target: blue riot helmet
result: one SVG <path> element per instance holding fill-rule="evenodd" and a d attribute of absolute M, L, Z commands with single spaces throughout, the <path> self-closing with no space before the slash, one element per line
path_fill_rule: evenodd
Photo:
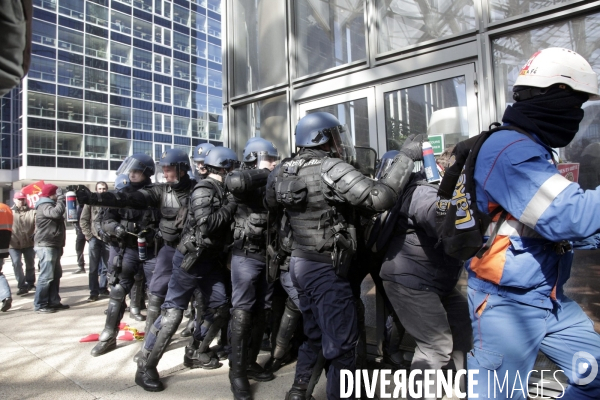
<path fill-rule="evenodd" d="M 208 172 L 204 166 L 204 160 L 206 156 L 207 152 L 215 147 L 212 143 L 201 143 L 195 147 L 193 154 L 193 160 L 195 164 L 195 168 L 193 168 L 193 174 L 195 178 L 204 179 L 208 174 Z"/>
<path fill-rule="evenodd" d="M 116 191 L 120 191 L 131 183 L 128 174 L 118 174 L 116 178 L 114 183 Z"/>
<path fill-rule="evenodd" d="M 351 138 L 348 134 L 346 127 L 341 125 L 340 121 L 332 114 L 324 112 L 317 112 L 308 114 L 301 119 L 296 126 L 295 133 L 296 138 L 295 141 L 297 147 L 306 148 L 317 147 L 329 142 L 330 148 L 331 156 L 339 158 L 351 164 L 355 163 L 356 159 L 356 153 Z"/>
<path fill-rule="evenodd" d="M 260 169 L 265 168 L 273 170 L 280 157 L 277 149 L 271 141 L 256 137 L 249 139 L 243 151 L 243 162 L 247 168 L 258 168 Z"/>
<path fill-rule="evenodd" d="M 384 176 L 387 171 L 390 167 L 395 157 L 399 154 L 399 150 L 390 150 L 383 154 L 383 155 L 376 165 L 376 170 L 375 179 L 377 180 Z"/>
<path fill-rule="evenodd" d="M 205 158 L 204 163 L 209 172 L 210 173 L 221 174 L 220 170 L 223 169 L 228 172 L 234 168 L 238 162 L 238 158 L 234 151 L 226 147 L 218 146 L 209 150 Z"/>
<path fill-rule="evenodd" d="M 175 167 L 175 173 L 176 178 L 170 181 L 162 174 L 160 181 L 166 182 L 172 184 L 177 184 L 179 181 L 181 176 L 181 172 L 188 172 L 191 168 L 190 160 L 188 155 L 185 151 L 175 148 L 165 150 L 160 158 L 159 165 L 161 167 Z"/>
<path fill-rule="evenodd" d="M 154 161 L 151 157 L 146 154 L 142 153 L 138 153 L 130 156 L 125 159 L 117 171 L 117 175 L 123 175 L 121 174 L 129 175 L 133 171 L 141 171 L 146 178 L 149 178 L 155 174 L 155 165 Z"/>

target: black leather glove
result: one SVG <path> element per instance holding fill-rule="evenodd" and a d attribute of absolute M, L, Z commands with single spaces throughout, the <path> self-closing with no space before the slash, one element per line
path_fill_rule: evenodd
<path fill-rule="evenodd" d="M 86 186 L 80 185 L 79 185 L 76 192 L 77 199 L 80 205 L 81 204 L 96 205 L 97 203 L 97 195 L 96 193 L 92 193 Z"/>
<path fill-rule="evenodd" d="M 107 233 L 102 230 L 99 230 L 98 233 L 102 242 L 106 243 L 110 243 L 111 241 L 111 236 Z"/>
<path fill-rule="evenodd" d="M 116 236 L 118 239 L 122 239 L 127 233 L 126 229 L 121 225 L 117 225 L 114 230 L 115 237 Z"/>
<path fill-rule="evenodd" d="M 423 160 L 422 148 L 422 144 L 427 138 L 427 134 L 421 134 L 417 135 L 410 135 L 405 141 L 400 150 L 400 152 L 404 154 L 410 158 L 414 161 L 419 161 Z"/>

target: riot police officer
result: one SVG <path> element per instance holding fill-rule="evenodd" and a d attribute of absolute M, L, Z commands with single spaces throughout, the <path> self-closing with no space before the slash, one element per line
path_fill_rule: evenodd
<path fill-rule="evenodd" d="M 300 153 L 292 159 L 282 163 L 271 173 L 276 177 L 274 185 L 268 188 L 266 200 L 271 208 L 279 203 L 285 207 L 285 215 L 289 218 L 294 245 L 290 266 L 292 281 L 299 294 L 300 307 L 304 321 L 304 329 L 308 340 L 300 347 L 294 383 L 286 399 L 304 399 L 319 352 L 330 364 L 327 377 L 327 395 L 329 399 L 339 399 L 340 369 L 355 369 L 355 349 L 358 337 L 356 309 L 351 288 L 346 276 L 356 247 L 356 238 L 352 224 L 352 207 L 374 211 L 379 211 L 391 208 L 408 179 L 413 168 L 413 158 L 421 156 L 421 143 L 407 143 L 385 176 L 378 181 L 367 178 L 350 164 L 355 158 L 354 148 L 338 119 L 329 113 L 317 112 L 303 117 L 296 126 L 295 141 Z"/>
<path fill-rule="evenodd" d="M 143 291 L 144 276 L 139 274 L 142 270 L 149 282 L 156 264 L 155 251 L 155 237 L 160 217 L 157 209 L 142 210 L 107 208 L 103 211 L 101 226 L 102 231 L 117 240 L 119 247 L 111 246 L 111 258 L 115 282 L 111 291 L 107 312 L 105 327 L 100 336 L 99 342 L 91 351 L 91 356 L 99 356 L 116 348 L 116 338 L 118 334 L 118 326 L 124 312 L 125 304 L 125 296 L 129 293 L 131 298 L 130 311 L 130 316 L 141 322 L 146 318 L 140 313 Z M 155 165 L 153 159 L 145 154 L 135 154 L 126 158 L 117 171 L 118 176 L 127 176 L 128 182 L 123 178 L 117 179 L 117 186 L 123 186 L 121 190 L 122 194 L 132 193 L 151 184 L 150 178 L 155 174 Z M 139 256 L 137 239 L 138 235 L 146 239 L 146 255 L 142 261 Z"/>
<path fill-rule="evenodd" d="M 201 292 L 198 288 L 194 293 L 187 311 L 188 315 L 183 315 L 189 318 L 185 328 L 181 331 L 180 336 L 185 337 L 191 336 L 196 322 L 196 318 L 201 318 L 204 310 L 204 303 Z M 194 177 L 198 180 L 206 178 L 208 176 L 208 172 L 204 165 L 204 162 L 207 152 L 216 146 L 210 143 L 202 143 L 197 145 L 194 149 L 192 158 L 195 165 L 193 172 Z M 198 322 L 202 325 L 202 320 Z"/>
<path fill-rule="evenodd" d="M 182 149 L 168 149 L 162 155 L 158 165 L 162 168 L 162 182 L 146 188 L 131 192 L 103 193 L 91 193 L 85 186 L 79 186 L 77 193 L 78 201 L 82 204 L 100 205 L 106 207 L 145 209 L 150 207 L 159 209 L 161 216 L 159 223 L 159 238 L 164 244 L 160 249 L 156 257 L 156 264 L 153 275 L 148 288 L 148 301 L 145 332 L 149 332 L 151 327 L 160 313 L 160 309 L 165 297 L 173 266 L 172 260 L 175 253 L 175 248 L 179 243 L 188 209 L 189 194 L 195 183 L 187 174 L 191 167 L 188 155 Z M 137 353 L 136 359 L 141 354 Z"/>
<path fill-rule="evenodd" d="M 267 179 L 279 159 L 278 151 L 271 142 L 261 138 L 254 138 L 246 143 L 243 153 L 242 168 L 229 173 L 224 183 L 230 194 L 230 201 L 237 203 L 237 209 L 234 215 L 235 223 L 231 264 L 232 300 L 231 342 L 230 369 L 229 376 L 234 399 L 252 399 L 248 378 L 260 381 L 268 381 L 274 379 L 273 373 L 265 370 L 256 360 L 259 354 L 266 323 L 271 307 L 271 299 L 273 288 L 267 281 L 265 260 L 267 231 L 270 227 L 267 218 L 267 210 L 263 203 Z"/>
<path fill-rule="evenodd" d="M 206 309 L 203 326 L 194 328 L 192 340 L 185 350 L 184 365 L 194 368 L 214 369 L 221 366 L 218 360 L 209 350 L 209 345 L 228 321 L 229 301 L 225 288 L 223 255 L 230 233 L 230 226 L 236 207 L 235 203 L 228 203 L 222 180 L 237 160 L 234 152 L 224 147 L 216 147 L 209 151 L 205 160 L 209 175 L 194 186 L 190 198 L 190 206 L 184 233 L 173 258 L 173 273 L 169 284 L 166 298 L 162 308 L 162 314 L 146 334 L 142 354 L 138 361 L 135 383 L 148 391 L 162 391 L 164 388 L 158 374 L 156 367 L 172 337 L 183 318 L 183 312 L 186 308 L 195 289 L 199 287 L 206 301 Z"/>

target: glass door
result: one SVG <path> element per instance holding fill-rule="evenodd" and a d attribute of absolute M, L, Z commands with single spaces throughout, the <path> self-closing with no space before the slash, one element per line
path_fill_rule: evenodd
<path fill-rule="evenodd" d="M 479 133 L 479 126 L 475 85 L 475 73 L 474 64 L 469 64 L 376 86 L 377 112 L 377 123 L 380 133 L 378 137 L 378 153 L 382 154 L 389 150 L 399 150 L 408 135 L 427 133 L 437 154 L 463 140 Z"/>

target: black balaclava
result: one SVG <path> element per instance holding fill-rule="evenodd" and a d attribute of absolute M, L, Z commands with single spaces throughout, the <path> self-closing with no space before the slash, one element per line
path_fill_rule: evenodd
<path fill-rule="evenodd" d="M 129 184 L 134 190 L 138 190 L 142 188 L 151 184 L 152 183 L 150 177 L 144 176 L 145 178 L 142 182 L 138 182 L 134 183 L 135 182 L 130 182 Z"/>
<path fill-rule="evenodd" d="M 562 89 L 555 87 L 550 87 L 546 92 L 523 101 L 519 101 L 507 108 L 502 119 L 504 123 L 516 125 L 537 135 L 542 142 L 551 147 L 556 148 L 564 147 L 572 141 L 579 129 L 579 124 L 583 118 L 584 112 L 581 108 L 582 104 L 589 99 L 589 94 Z"/>
<path fill-rule="evenodd" d="M 177 183 L 170 186 L 176 191 L 186 189 L 190 184 L 191 180 L 188 174 L 186 173 L 181 177 L 180 177 Z M 179 168 L 176 170 L 179 171 Z"/>

